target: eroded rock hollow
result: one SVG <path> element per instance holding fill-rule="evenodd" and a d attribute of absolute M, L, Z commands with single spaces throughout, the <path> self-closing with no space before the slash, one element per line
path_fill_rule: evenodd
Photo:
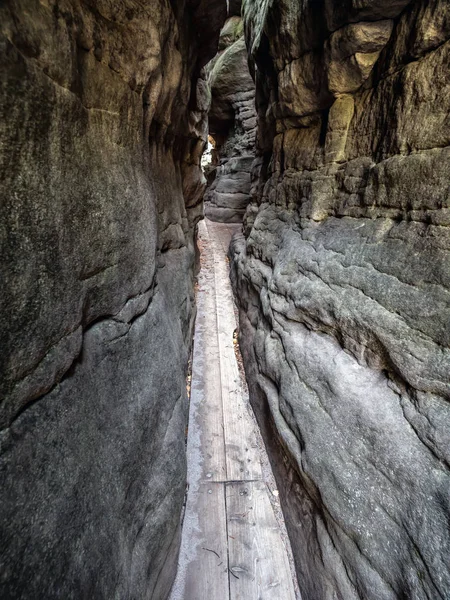
<path fill-rule="evenodd" d="M 304 600 L 342 600 L 445 599 L 450 595 L 450 534 L 448 525 L 450 494 L 450 234 L 449 176 L 450 172 L 450 8 L 447 0 L 346 1 L 244 0 L 244 20 L 250 59 L 256 83 L 258 157 L 252 199 L 245 216 L 245 235 L 235 240 L 232 250 L 233 281 L 240 308 L 240 338 L 251 397 L 275 466 Z"/>
<path fill-rule="evenodd" d="M 2 269 L 1 356 L 1 530 L 0 593 L 1 598 L 166 598 L 174 577 L 179 540 L 179 523 L 185 488 L 186 372 L 193 320 L 194 227 L 201 215 L 204 178 L 198 165 L 206 141 L 209 98 L 202 68 L 215 54 L 227 8 L 225 0 L 145 0 L 4 1 L 0 6 L 2 139 L 0 151 L 2 190 L 0 229 Z"/>

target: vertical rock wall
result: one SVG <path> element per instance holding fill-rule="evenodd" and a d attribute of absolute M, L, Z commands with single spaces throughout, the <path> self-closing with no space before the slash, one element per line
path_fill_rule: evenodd
<path fill-rule="evenodd" d="M 251 170 L 255 155 L 256 116 L 255 111 L 255 86 L 249 72 L 247 51 L 243 34 L 243 24 L 240 14 L 240 2 L 233 8 L 237 14 L 231 12 L 221 32 L 218 55 L 208 66 L 211 95 L 211 106 L 209 112 L 209 131 L 214 140 L 213 160 L 209 172 L 208 178 L 211 182 L 205 194 L 205 215 L 214 221 L 229 222 L 240 222 L 250 201 L 251 179 Z"/>
<path fill-rule="evenodd" d="M 275 465 L 304 600 L 342 600 L 445 599 L 450 595 L 450 328 L 450 149 L 450 6 L 446 0 L 352 1 L 244 0 L 247 43 L 255 74 L 258 117 L 258 151 L 260 160 L 253 197 L 245 217 L 245 235 L 233 244 L 233 280 L 240 307 L 240 339 L 252 399 Z"/>
<path fill-rule="evenodd" d="M 21 0 L 3 2 L 0 9 L 1 49 L 1 208 L 0 231 L 2 271 L 0 434 L 1 522 L 0 594 L 1 598 L 140 598 L 165 598 L 174 576 L 179 537 L 179 520 L 185 489 L 186 372 L 193 316 L 194 227 L 202 212 L 203 177 L 198 164 L 207 134 L 206 113 L 209 99 L 201 69 L 216 51 L 219 32 L 226 15 L 226 0 L 155 1 Z"/>

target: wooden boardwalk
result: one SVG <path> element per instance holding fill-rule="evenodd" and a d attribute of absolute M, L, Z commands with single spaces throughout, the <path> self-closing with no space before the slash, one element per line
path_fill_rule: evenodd
<path fill-rule="evenodd" d="M 237 227 L 204 221 L 199 226 L 199 242 L 202 263 L 197 299 L 198 311 L 195 331 L 188 444 L 188 492 L 177 578 L 170 600 L 296 600 L 288 557 L 262 475 L 260 452 L 256 439 L 255 426 L 243 399 L 233 340 L 236 323 L 226 255 L 230 239 Z"/>

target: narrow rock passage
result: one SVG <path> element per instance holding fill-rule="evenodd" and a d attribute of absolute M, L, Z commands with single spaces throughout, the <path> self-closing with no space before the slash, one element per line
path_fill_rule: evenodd
<path fill-rule="evenodd" d="M 201 254 L 201 268 L 197 300 L 198 310 L 195 333 L 188 443 L 188 491 L 177 579 L 170 600 L 295 600 L 295 592 L 286 548 L 269 497 L 261 465 L 261 454 L 254 423 L 244 401 L 233 342 L 236 323 L 226 255 L 231 235 L 241 226 L 213 223 L 207 220 L 199 224 L 199 243 Z"/>

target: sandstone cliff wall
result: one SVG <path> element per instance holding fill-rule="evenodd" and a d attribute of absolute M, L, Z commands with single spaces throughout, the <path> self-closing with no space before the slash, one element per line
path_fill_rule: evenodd
<path fill-rule="evenodd" d="M 304 600 L 342 600 L 445 599 L 450 594 L 450 536 L 448 524 L 450 493 L 450 209 L 449 186 L 450 164 L 450 5 L 445 0 L 358 2 L 245 0 L 244 7 L 246 36 L 256 83 L 259 164 L 253 197 L 245 218 L 245 235 L 233 244 L 233 280 L 240 307 L 241 343 L 252 400 L 274 461 Z"/>
<path fill-rule="evenodd" d="M 209 113 L 209 131 L 214 140 L 213 160 L 208 177 L 210 183 L 205 194 L 205 215 L 214 221 L 229 222 L 241 222 L 251 196 L 251 170 L 255 155 L 256 114 L 255 109 L 255 86 L 249 72 L 247 51 L 243 34 L 243 25 L 239 10 L 239 14 L 232 15 L 226 22 L 222 30 L 219 43 L 219 54 L 208 67 L 209 73 L 208 81 L 211 91 L 211 105 Z"/>
<path fill-rule="evenodd" d="M 0 593 L 1 598 L 165 598 L 174 576 L 179 537 L 179 520 L 185 489 L 186 372 L 193 317 L 194 226 L 201 216 L 204 179 L 198 165 L 207 134 L 208 95 L 202 68 L 216 52 L 219 32 L 226 16 L 226 0 L 146 1 L 122 0 L 23 0 L 3 2 L 0 8 L 1 50 L 1 132 L 0 165 L 2 192 L 0 228 L 2 270 L 0 434 L 1 524 Z"/>

